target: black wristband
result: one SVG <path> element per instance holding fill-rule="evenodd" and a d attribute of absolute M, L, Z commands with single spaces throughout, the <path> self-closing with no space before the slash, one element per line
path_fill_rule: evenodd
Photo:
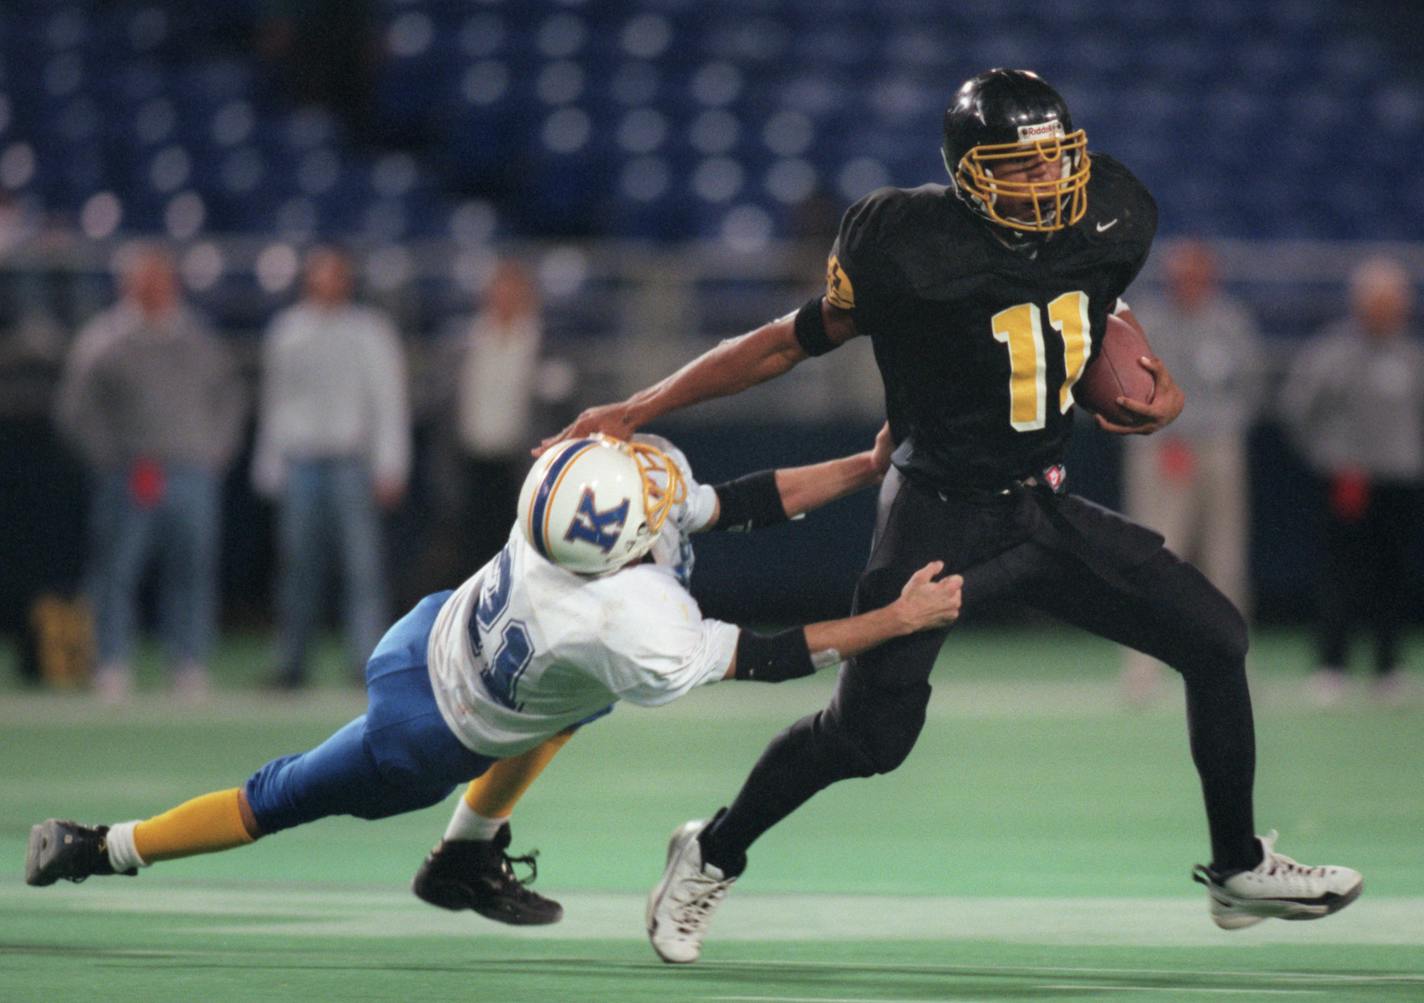
<path fill-rule="evenodd" d="M 787 521 L 788 517 L 783 506 L 773 470 L 763 470 L 714 486 L 719 502 L 718 521 L 714 529 L 732 531 L 747 531 Z"/>
<path fill-rule="evenodd" d="M 806 640 L 804 628 L 796 628 L 769 635 L 757 634 L 744 629 L 740 631 L 736 651 L 735 679 L 773 683 L 806 676 L 816 671 Z"/>
<path fill-rule="evenodd" d="M 797 311 L 794 321 L 794 335 L 802 348 L 810 357 L 826 354 L 838 346 L 831 340 L 826 330 L 822 313 L 822 297 L 816 297 L 805 304 Z"/>

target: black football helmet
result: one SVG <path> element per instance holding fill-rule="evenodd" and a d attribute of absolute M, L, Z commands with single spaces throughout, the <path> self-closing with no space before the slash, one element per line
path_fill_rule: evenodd
<path fill-rule="evenodd" d="M 1047 233 L 1078 223 L 1086 212 L 1090 162 L 1084 130 L 1074 130 L 1066 103 L 1054 89 L 1029 70 L 993 69 L 965 81 L 944 115 L 942 152 L 954 192 L 976 213 L 996 224 L 1029 233 Z M 1061 163 L 1060 177 L 1045 181 L 1006 181 L 995 177 L 995 169 L 1031 158 Z M 1002 211 L 1001 200 L 1006 198 L 1026 207 L 1013 215 Z"/>

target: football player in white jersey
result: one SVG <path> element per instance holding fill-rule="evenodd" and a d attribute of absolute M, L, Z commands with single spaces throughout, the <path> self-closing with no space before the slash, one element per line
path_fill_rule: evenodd
<path fill-rule="evenodd" d="M 527 756 L 624 699 L 647 706 L 662 705 L 701 685 L 728 679 L 774 682 L 805 675 L 896 637 L 947 624 L 959 615 L 961 578 L 942 578 L 939 561 L 924 566 L 890 605 L 858 615 L 765 636 L 704 617 L 685 586 L 691 560 L 686 535 L 713 528 L 753 528 L 790 518 L 881 480 L 888 463 L 888 437 L 883 431 L 873 450 L 825 463 L 758 473 L 714 487 L 694 483 L 683 456 L 663 440 L 628 442 L 601 436 L 569 441 L 545 452 L 526 478 L 517 519 L 504 550 L 457 589 L 428 596 L 387 631 L 366 666 L 368 710 L 310 751 L 273 759 L 238 787 L 202 795 L 148 819 L 95 827 L 52 818 L 31 828 L 26 861 L 26 882 L 35 885 L 136 871 L 157 861 L 233 848 L 294 826 L 339 813 L 372 820 L 434 805 L 502 760 Z M 500 840 L 470 838 L 470 807 L 462 798 L 445 838 L 424 866 L 427 900 L 451 908 L 476 908 L 479 890 L 457 878 L 472 867 L 488 887 L 487 860 L 468 860 L 459 844 L 492 845 L 508 888 L 486 887 L 506 910 L 477 910 L 507 922 L 536 923 L 557 920 L 514 880 Z"/>

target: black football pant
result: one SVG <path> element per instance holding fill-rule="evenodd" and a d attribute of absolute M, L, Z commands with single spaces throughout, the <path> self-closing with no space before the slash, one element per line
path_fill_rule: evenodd
<path fill-rule="evenodd" d="M 1252 818 L 1255 743 L 1245 664 L 1248 634 L 1240 613 L 1199 571 L 1164 548 L 1162 536 L 1075 496 L 1054 496 L 1042 488 L 1017 488 L 1003 495 L 949 497 L 907 480 L 892 470 L 883 488 L 871 558 L 857 585 L 855 609 L 870 610 L 892 602 L 913 572 L 936 558 L 964 577 L 962 622 L 994 600 L 1013 599 L 1153 656 L 1176 668 L 1184 677 L 1191 750 L 1204 792 L 1215 866 L 1224 869 L 1254 866 L 1259 858 Z M 845 664 L 829 706 L 784 730 L 766 749 L 730 808 L 705 830 L 702 843 L 706 859 L 732 873 L 740 872 L 746 850 L 759 836 L 823 788 L 839 780 L 889 772 L 905 761 L 923 725 L 930 692 L 929 675 L 948 631 L 940 629 L 896 639 Z"/>

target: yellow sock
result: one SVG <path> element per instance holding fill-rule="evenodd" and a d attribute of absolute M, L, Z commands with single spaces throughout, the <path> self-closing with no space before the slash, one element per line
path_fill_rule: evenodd
<path fill-rule="evenodd" d="M 480 777 L 470 783 L 464 795 L 465 804 L 481 817 L 498 819 L 509 817 L 520 798 L 574 733 L 570 730 L 551 737 L 538 746 L 519 755 L 498 761 Z"/>
<path fill-rule="evenodd" d="M 137 824 L 134 830 L 134 845 L 144 862 L 148 863 L 229 849 L 253 842 L 256 836 L 244 818 L 241 788 L 234 788 L 202 795 Z"/>

